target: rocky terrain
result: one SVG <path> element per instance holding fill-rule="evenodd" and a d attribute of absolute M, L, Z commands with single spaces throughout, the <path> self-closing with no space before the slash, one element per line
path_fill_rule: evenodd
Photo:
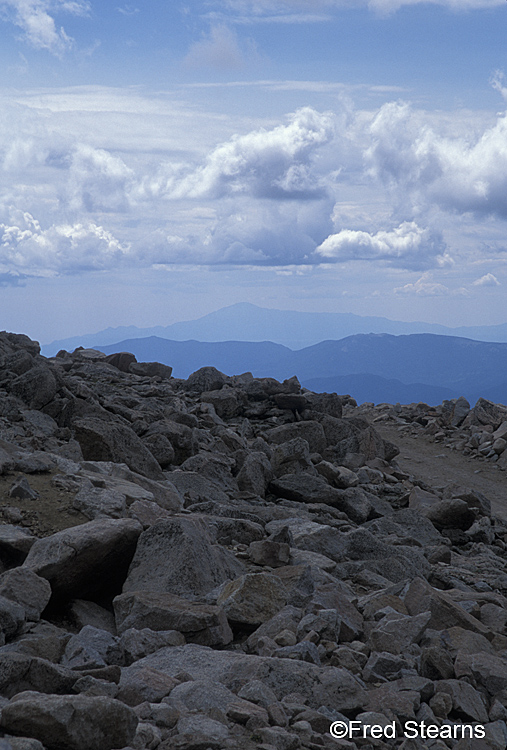
<path fill-rule="evenodd" d="M 105 355 L 93 350 L 60 351 L 52 360 L 41 356 L 38 344 L 21 335 L 1 333 L 0 342 L 0 750 L 308 750 L 360 748 L 504 750 L 507 740 L 507 450 L 507 408 L 481 399 L 472 407 L 461 398 L 432 409 L 425 404 L 358 406 L 349 397 L 308 392 L 294 378 L 281 382 L 244 374 L 229 378 L 213 368 L 202 368 L 185 380 L 174 379 L 168 365 L 138 362 L 128 353 Z M 330 725 L 353 720 L 362 725 L 395 726 L 395 737 L 332 738 Z M 410 739 L 402 731 L 409 721 L 438 727 L 438 736 Z M 484 738 L 462 739 L 463 725 L 484 727 Z"/>

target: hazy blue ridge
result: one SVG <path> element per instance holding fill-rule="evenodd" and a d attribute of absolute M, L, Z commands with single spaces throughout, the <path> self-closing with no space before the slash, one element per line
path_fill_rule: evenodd
<path fill-rule="evenodd" d="M 419 383 L 406 384 L 396 379 L 388 379 L 375 375 L 364 373 L 364 374 L 336 376 L 327 378 L 313 378 L 302 382 L 303 386 L 315 392 L 333 392 L 352 395 L 359 404 L 369 401 L 376 403 L 403 403 L 423 402 L 429 405 L 441 404 L 443 400 L 454 398 L 455 394 L 452 389 Z"/>
<path fill-rule="evenodd" d="M 172 366 L 174 377 L 185 378 L 199 367 L 211 365 L 229 375 L 250 371 L 256 377 L 274 377 L 280 380 L 296 375 L 305 384 L 347 376 L 348 387 L 322 385 L 322 390 L 347 392 L 363 401 L 401 401 L 423 400 L 429 403 L 439 403 L 444 398 L 463 396 L 474 403 L 480 396 L 503 403 L 507 403 L 507 344 L 481 342 L 463 338 L 423 334 L 396 336 L 385 334 L 361 334 L 336 341 L 327 341 L 296 351 L 272 342 L 227 342 L 171 341 L 157 337 L 127 340 L 108 346 L 95 346 L 106 353 L 129 350 L 141 361 L 159 361 Z M 376 377 L 368 384 L 365 379 L 367 375 Z"/>
<path fill-rule="evenodd" d="M 129 339 L 155 336 L 176 341 L 196 340 L 206 342 L 229 341 L 269 341 L 281 344 L 293 350 L 302 349 L 328 339 L 337 340 L 360 333 L 389 333 L 395 335 L 419 333 L 431 333 L 448 336 L 460 336 L 484 341 L 507 342 L 507 324 L 492 326 L 451 328 L 437 324 L 394 321 L 381 317 L 364 317 L 349 313 L 318 313 L 268 309 L 248 303 L 237 303 L 204 316 L 196 320 L 180 322 L 165 327 L 139 328 L 134 326 L 111 328 L 92 334 L 86 334 L 56 341 L 42 346 L 42 353 L 46 356 L 54 356 L 61 348 L 71 352 L 78 347 L 105 346 Z"/>

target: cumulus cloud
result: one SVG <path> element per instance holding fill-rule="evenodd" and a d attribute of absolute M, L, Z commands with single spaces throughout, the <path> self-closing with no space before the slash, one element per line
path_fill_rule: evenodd
<path fill-rule="evenodd" d="M 460 137 L 454 138 L 440 134 L 430 127 L 424 113 L 414 111 L 409 105 L 402 103 L 388 103 L 381 108 L 371 124 L 370 133 L 372 144 L 366 151 L 365 156 L 370 168 L 370 173 L 391 187 L 402 203 L 409 198 L 413 207 L 436 205 L 445 210 L 497 216 L 507 219 L 507 115 L 499 116 L 496 123 L 478 136 Z"/>
<path fill-rule="evenodd" d="M 386 262 L 390 265 L 408 268 L 423 268 L 439 264 L 445 256 L 445 244 L 439 235 L 419 226 L 414 222 L 404 222 L 393 230 L 387 231 L 383 230 L 373 234 L 366 231 L 361 231 L 344 229 L 337 233 L 329 236 L 316 250 L 316 254 L 327 261 L 338 262 L 361 260 L 373 260 Z"/>
<path fill-rule="evenodd" d="M 37 219 L 27 212 L 11 211 L 11 223 L 0 223 L 0 275 L 8 275 L 41 276 L 111 268 L 116 266 L 129 256 L 130 246 L 121 244 L 112 233 L 92 222 L 54 225 L 44 230 Z"/>
<path fill-rule="evenodd" d="M 415 283 L 409 283 L 403 286 L 394 289 L 394 294 L 414 295 L 420 297 L 449 296 L 468 296 L 468 291 L 462 287 L 458 289 L 452 290 L 448 287 L 440 283 L 433 281 L 429 272 L 425 272 Z"/>
<path fill-rule="evenodd" d="M 74 210 L 82 209 L 88 212 L 97 211 L 126 211 L 129 206 L 128 194 L 134 182 L 134 172 L 126 166 L 122 159 L 111 154 L 107 150 L 93 148 L 85 144 L 78 144 L 70 157 L 70 165 L 66 199 L 70 207 Z"/>
<path fill-rule="evenodd" d="M 333 135 L 333 120 L 330 115 L 322 114 L 306 106 L 289 117 L 289 124 L 278 126 L 270 130 L 260 129 L 241 136 L 236 136 L 215 148 L 208 156 L 204 165 L 186 174 L 184 165 L 165 164 L 155 179 L 146 181 L 142 189 L 146 194 L 164 194 L 172 199 L 185 198 L 218 198 L 248 194 L 256 198 L 287 199 L 314 199 L 323 196 L 323 189 L 312 169 L 312 159 L 318 149 L 329 142 Z"/>
<path fill-rule="evenodd" d="M 482 287 L 485 286 L 500 286 L 500 283 L 495 275 L 491 273 L 489 273 L 474 281 L 472 285 Z"/>
<path fill-rule="evenodd" d="M 72 40 L 66 33 L 63 27 L 58 28 L 53 16 L 57 13 L 64 12 L 76 15 L 86 15 L 89 11 L 89 3 L 85 0 L 0 0 L 0 10 L 6 18 L 24 31 L 24 37 L 29 44 L 37 49 L 44 49 L 57 54 L 61 54 L 72 46 Z"/>

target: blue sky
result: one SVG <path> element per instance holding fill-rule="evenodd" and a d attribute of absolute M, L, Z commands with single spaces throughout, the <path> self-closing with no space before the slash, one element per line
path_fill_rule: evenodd
<path fill-rule="evenodd" d="M 43 342 L 116 325 L 162 325 L 196 317 L 234 302 L 247 301 L 273 308 L 345 312 L 456 325 L 501 323 L 507 321 L 507 77 L 507 5 L 504 0 L 349 0 L 242 0 L 124 3 L 71 0 L 0 0 L 0 299 L 3 328 L 25 332 Z"/>

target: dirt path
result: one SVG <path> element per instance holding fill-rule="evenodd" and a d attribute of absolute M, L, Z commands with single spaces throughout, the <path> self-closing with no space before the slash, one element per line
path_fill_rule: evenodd
<path fill-rule="evenodd" d="M 461 452 L 455 451 L 423 435 L 411 435 L 398 430 L 396 425 L 380 422 L 373 424 L 382 437 L 398 445 L 401 454 L 395 459 L 405 472 L 413 475 L 431 486 L 442 487 L 451 483 L 456 483 L 481 492 L 491 501 L 493 514 L 507 520 L 507 473 L 500 470 L 493 464 L 464 456 Z"/>

